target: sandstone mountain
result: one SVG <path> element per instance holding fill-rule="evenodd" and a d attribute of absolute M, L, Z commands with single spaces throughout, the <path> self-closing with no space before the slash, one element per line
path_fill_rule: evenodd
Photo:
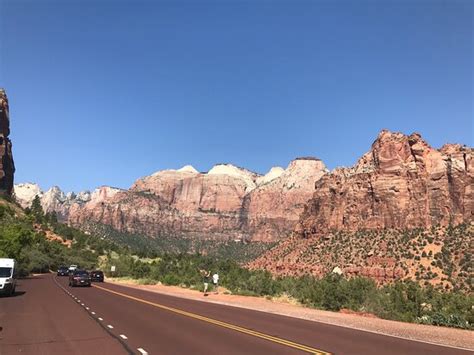
<path fill-rule="evenodd" d="M 66 194 L 58 187 L 54 186 L 45 192 L 42 191 L 39 185 L 31 183 L 22 183 L 14 185 L 14 190 L 16 201 L 24 208 L 30 207 L 33 200 L 36 196 L 40 197 L 41 203 L 44 211 L 47 213 L 55 212 L 60 220 L 66 221 L 69 214 L 69 210 L 73 204 L 83 204 L 91 200 L 91 195 L 89 191 L 82 192 L 77 195 L 71 192 Z"/>
<path fill-rule="evenodd" d="M 315 191 L 304 210 L 292 236 L 250 264 L 250 268 L 263 268 L 281 275 L 299 275 L 307 273 L 321 275 L 337 267 L 346 274 L 367 276 L 383 281 L 405 277 L 413 278 L 417 277 L 451 287 L 456 276 L 464 286 L 466 270 L 459 268 L 462 260 L 469 262 L 473 234 L 474 192 L 474 172 L 473 149 L 459 144 L 447 144 L 438 150 L 431 147 L 418 134 L 406 135 L 382 130 L 368 152 L 362 156 L 354 167 L 337 169 L 325 175 L 317 182 Z M 452 226 L 462 225 L 453 232 Z M 443 260 L 446 268 L 437 264 Z"/>
<path fill-rule="evenodd" d="M 56 211 L 62 219 L 75 226 L 90 229 L 97 225 L 106 225 L 119 232 L 147 235 L 152 238 L 162 236 L 177 236 L 207 239 L 259 241 L 274 241 L 286 238 L 291 234 L 307 201 L 314 193 L 314 183 L 328 171 L 320 160 L 312 158 L 301 158 L 291 162 L 287 169 L 273 168 L 265 176 L 228 164 L 218 164 L 206 173 L 200 173 L 190 165 L 178 170 L 165 170 L 137 180 L 129 190 L 102 187 L 90 194 L 66 195 L 55 187 L 46 193 L 38 192 L 36 187 L 30 184 L 17 185 L 15 191 L 17 198 L 25 205 L 29 205 L 36 194 L 40 195 L 43 207 L 47 212 Z"/>
<path fill-rule="evenodd" d="M 252 235 L 252 240 L 267 241 L 272 241 L 276 240 L 275 235 L 287 237 L 296 224 L 308 200 L 313 194 L 315 184 L 327 171 L 321 160 L 305 158 L 307 159 L 297 159 L 291 162 L 285 171 L 273 169 L 262 178 L 261 185 L 245 196 L 243 207 L 242 216 L 249 235 Z"/>
<path fill-rule="evenodd" d="M 12 144 L 9 138 L 10 131 L 9 108 L 8 100 L 4 90 L 0 88 L 0 193 L 9 195 L 12 193 L 14 181 L 14 174 L 15 170 L 12 151 Z"/>
<path fill-rule="evenodd" d="M 316 191 L 302 215 L 297 231 L 303 237 L 326 233 L 332 229 L 351 231 L 366 229 L 380 230 L 397 228 L 406 229 L 421 227 L 427 228 L 438 225 L 458 224 L 466 220 L 472 220 L 474 212 L 474 170 L 473 149 L 459 144 L 447 144 L 438 150 L 431 147 L 416 133 L 409 136 L 399 133 L 392 133 L 388 131 L 382 131 L 372 146 L 371 150 L 362 156 L 354 167 L 338 169 L 322 178 L 316 185 Z"/>

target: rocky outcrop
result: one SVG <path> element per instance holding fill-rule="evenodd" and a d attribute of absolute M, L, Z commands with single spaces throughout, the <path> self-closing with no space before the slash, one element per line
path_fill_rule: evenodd
<path fill-rule="evenodd" d="M 315 182 L 328 172 L 323 162 L 317 159 L 296 159 L 290 163 L 286 170 L 273 168 L 259 181 L 261 185 L 249 193 L 245 198 L 243 210 L 247 233 L 252 236 L 252 240 L 261 241 L 271 241 L 284 239 L 289 236 L 296 225 L 307 201 L 313 196 Z"/>
<path fill-rule="evenodd" d="M 296 231 L 302 237 L 324 234 L 331 230 L 355 231 L 364 229 L 368 230 L 426 228 L 438 225 L 445 226 L 451 223 L 455 225 L 467 220 L 472 220 L 474 211 L 473 194 L 474 174 L 473 149 L 465 146 L 449 144 L 438 150 L 431 147 L 416 133 L 409 136 L 399 133 L 382 131 L 373 144 L 371 150 L 362 156 L 354 167 L 337 169 L 317 182 L 315 192 L 302 215 Z"/>
<path fill-rule="evenodd" d="M 42 197 L 43 193 L 39 185 L 32 183 L 22 183 L 14 185 L 14 192 L 16 200 L 23 208 L 27 208 L 31 206 L 33 199 L 37 196 Z"/>
<path fill-rule="evenodd" d="M 298 159 L 290 163 L 286 170 L 278 167 L 272 168 L 268 174 L 261 176 L 248 170 L 228 164 L 218 164 L 206 173 L 200 173 L 190 165 L 177 170 L 165 170 L 137 180 L 129 190 L 123 190 L 106 187 L 99 188 L 86 199 L 70 198 L 58 189 L 54 188 L 40 196 L 45 211 L 55 211 L 73 225 L 83 227 L 93 224 L 99 224 L 109 226 L 118 231 L 157 237 L 161 235 L 209 239 L 275 241 L 287 237 L 294 228 L 307 200 L 311 197 L 314 191 L 314 183 L 327 171 L 321 160 L 311 159 Z M 28 195 L 24 199 L 30 203 L 38 188 L 24 185 L 17 185 L 19 195 Z"/>
<path fill-rule="evenodd" d="M 15 166 L 14 165 L 12 150 L 12 144 L 9 138 L 10 131 L 9 108 L 8 100 L 4 89 L 0 89 L 0 194 L 12 195 L 11 194 L 13 190 Z"/>
<path fill-rule="evenodd" d="M 406 135 L 382 130 L 370 150 L 360 158 L 356 165 L 350 168 L 338 168 L 317 180 L 314 194 L 307 204 L 293 235 L 249 264 L 250 268 L 268 270 L 277 275 L 300 275 L 309 274 L 321 276 L 338 267 L 344 275 L 369 277 L 383 284 L 400 278 L 422 279 L 443 287 L 451 287 L 455 284 L 466 289 L 466 274 L 462 270 L 462 260 L 469 260 L 472 247 L 474 202 L 473 198 L 474 176 L 473 149 L 459 144 L 447 144 L 438 150 L 431 147 L 417 134 Z M 451 260 L 444 264 L 437 261 L 443 248 L 443 257 Z"/>
<path fill-rule="evenodd" d="M 14 185 L 14 192 L 16 200 L 23 208 L 30 207 L 35 197 L 39 196 L 44 212 L 49 213 L 53 212 L 57 214 L 58 219 L 62 221 L 67 221 L 69 216 L 69 211 L 73 205 L 77 205 L 81 206 L 92 199 L 89 191 L 82 192 L 77 195 L 71 192 L 66 194 L 58 187 L 54 186 L 45 192 L 42 191 L 39 185 L 31 183 L 22 183 Z"/>

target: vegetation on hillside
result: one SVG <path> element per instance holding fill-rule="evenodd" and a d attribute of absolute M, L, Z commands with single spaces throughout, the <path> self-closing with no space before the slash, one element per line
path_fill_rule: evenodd
<path fill-rule="evenodd" d="M 253 264 L 271 268 L 275 260 L 282 261 L 284 265 L 295 265 L 290 270 L 282 269 L 284 274 L 300 275 L 308 272 L 322 275 L 338 267 L 342 269 L 356 269 L 355 275 L 360 274 L 364 271 L 370 271 L 372 267 L 376 269 L 399 270 L 402 279 L 416 281 L 424 286 L 433 285 L 437 290 L 473 292 L 472 255 L 472 241 L 474 237 L 474 224 L 465 223 L 456 226 L 440 227 L 434 227 L 428 230 L 419 228 L 410 230 L 363 230 L 355 232 L 335 231 L 322 237 L 303 239 L 305 238 L 294 237 L 283 241 L 258 260 Z"/>
<path fill-rule="evenodd" d="M 358 312 L 371 313 L 386 319 L 456 327 L 468 329 L 473 329 L 474 321 L 474 297 L 460 292 L 440 292 L 430 285 L 423 287 L 412 281 L 400 281 L 379 288 L 373 280 L 359 277 L 347 279 L 335 274 L 329 274 L 320 279 L 311 276 L 274 278 L 269 272 L 261 270 L 249 270 L 230 260 L 190 254 L 166 254 L 153 260 L 142 261 L 129 255 L 123 255 L 108 260 L 106 269 L 110 270 L 109 266 L 115 265 L 117 270 L 112 276 L 135 278 L 146 284 L 154 284 L 159 282 L 166 285 L 173 285 L 202 290 L 203 285 L 199 269 L 205 269 L 219 273 L 221 284 L 225 289 L 235 294 L 276 297 L 285 295 L 295 299 L 304 305 L 320 309 L 336 311 L 348 309 Z"/>
<path fill-rule="evenodd" d="M 99 256 L 113 250 L 121 252 L 120 248 L 114 244 L 85 234 L 58 222 L 55 216 L 51 214 L 44 214 L 39 201 L 35 200 L 30 208 L 24 211 L 12 202 L 1 198 L 0 203 L 0 257 L 7 257 L 16 259 L 19 263 L 19 270 L 21 275 L 26 275 L 30 273 L 39 273 L 54 270 L 61 265 L 76 264 L 86 268 L 91 268 L 96 265 Z M 46 237 L 46 232 L 61 235 L 63 239 L 75 240 L 69 248 L 58 241 L 49 241 Z"/>
<path fill-rule="evenodd" d="M 187 238 L 163 235 L 155 238 L 151 238 L 143 235 L 118 232 L 109 226 L 97 223 L 91 223 L 82 227 L 88 230 L 92 234 L 99 235 L 104 239 L 132 248 L 139 256 L 153 258 L 163 253 L 174 254 L 184 253 L 187 254 L 201 254 L 226 259 L 230 259 L 241 263 L 245 263 L 253 260 L 274 246 L 275 243 L 254 242 L 250 243 L 241 241 L 225 240 L 210 240 L 198 238 Z"/>

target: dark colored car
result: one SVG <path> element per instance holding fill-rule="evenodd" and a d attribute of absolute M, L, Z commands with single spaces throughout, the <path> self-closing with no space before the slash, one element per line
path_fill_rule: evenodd
<path fill-rule="evenodd" d="M 93 282 L 104 282 L 104 273 L 102 271 L 98 270 L 94 271 L 91 271 L 90 275 Z"/>
<path fill-rule="evenodd" d="M 90 275 L 87 271 L 83 270 L 75 270 L 69 277 L 69 286 L 73 287 L 78 286 L 86 286 L 90 287 L 91 285 L 91 279 Z"/>
<path fill-rule="evenodd" d="M 64 266 L 60 266 L 57 271 L 57 276 L 68 276 L 68 267 Z"/>

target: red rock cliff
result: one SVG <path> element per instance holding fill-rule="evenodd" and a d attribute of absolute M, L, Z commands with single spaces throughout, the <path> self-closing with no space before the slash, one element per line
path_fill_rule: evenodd
<path fill-rule="evenodd" d="M 416 133 L 409 136 L 384 130 L 379 135 L 368 152 L 351 168 L 340 168 L 325 176 L 316 183 L 316 190 L 313 197 L 309 202 L 296 229 L 297 234 L 303 237 L 322 234 L 332 230 L 356 231 L 363 229 L 375 230 L 386 229 L 407 229 L 419 227 L 445 226 L 450 223 L 456 224 L 473 219 L 474 203 L 474 162 L 472 158 L 473 149 L 465 146 L 449 144 L 438 150 L 431 147 Z"/>
<path fill-rule="evenodd" d="M 10 133 L 9 116 L 9 108 L 7 96 L 4 90 L 0 88 L 0 193 L 6 194 L 10 195 L 12 193 L 14 181 L 14 174 L 15 170 L 12 152 L 12 143 L 8 137 Z"/>
<path fill-rule="evenodd" d="M 219 164 L 206 173 L 200 173 L 190 166 L 177 170 L 164 170 L 139 180 L 128 190 L 123 190 L 103 198 L 98 198 L 99 192 L 94 193 L 90 201 L 84 204 L 73 205 L 69 210 L 68 220 L 73 225 L 82 226 L 88 223 L 98 223 L 108 225 L 118 231 L 142 234 L 154 237 L 162 235 L 194 237 L 206 239 L 239 239 L 265 241 L 281 240 L 291 234 L 306 203 L 314 191 L 314 184 L 326 171 L 323 163 L 318 160 L 300 159 L 292 162 L 287 169 L 274 168 L 266 176 L 260 176 L 247 170 L 227 164 Z"/>

